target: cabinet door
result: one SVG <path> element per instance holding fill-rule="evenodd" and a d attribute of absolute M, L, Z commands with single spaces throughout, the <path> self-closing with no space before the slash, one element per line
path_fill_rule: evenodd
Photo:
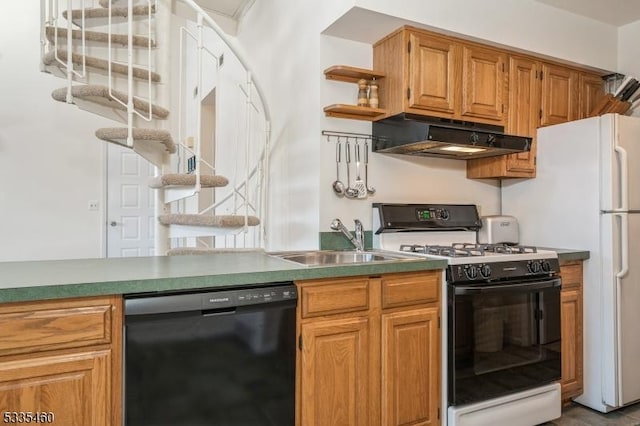
<path fill-rule="evenodd" d="M 105 350 L 72 354 L 38 357 L 29 359 L 0 362 L 0 412 L 51 412 L 54 416 L 54 424 L 69 426 L 110 426 L 111 406 L 110 390 L 111 386 L 111 350 Z"/>
<path fill-rule="evenodd" d="M 456 89 L 457 45 L 449 40 L 424 35 L 410 34 L 409 39 L 410 46 L 409 61 L 409 82 L 408 107 L 412 108 L 425 109 L 453 115 L 455 110 L 456 98 Z"/>
<path fill-rule="evenodd" d="M 387 426 L 412 425 L 417 426 L 439 425 L 440 387 L 439 362 L 440 344 L 438 325 L 438 308 L 434 307 L 382 314 L 382 425 Z"/>
<path fill-rule="evenodd" d="M 501 122 L 505 121 L 504 102 L 506 80 L 505 73 L 506 54 L 489 49 L 473 46 L 463 46 L 462 95 L 462 109 L 461 114 L 465 116 L 485 118 Z"/>
<path fill-rule="evenodd" d="M 561 329 L 562 377 L 561 381 L 563 401 L 581 394 L 583 381 L 583 368 L 582 317 L 582 295 L 580 289 L 572 289 L 561 291 Z"/>
<path fill-rule="evenodd" d="M 509 67 L 509 108 L 507 132 L 515 135 L 534 137 L 530 152 L 512 154 L 507 157 L 507 170 L 511 172 L 528 172 L 535 173 L 535 165 L 536 147 L 535 142 L 536 130 L 539 124 L 541 80 L 539 79 L 540 69 L 539 62 L 528 59 L 516 57 L 511 57 Z"/>
<path fill-rule="evenodd" d="M 369 417 L 369 351 L 369 320 L 365 317 L 355 317 L 302 324 L 301 331 L 303 343 L 301 365 L 301 426 L 370 426 Z"/>
<path fill-rule="evenodd" d="M 589 117 L 594 108 L 604 96 L 603 80 L 597 75 L 588 74 L 582 73 L 580 76 L 580 98 L 579 102 L 580 106 L 580 114 L 579 118 L 585 118 Z"/>
<path fill-rule="evenodd" d="M 553 125 L 575 120 L 578 118 L 578 89 L 579 85 L 578 78 L 578 72 L 569 68 L 548 64 L 543 64 L 542 69 L 543 76 L 542 83 L 542 104 L 541 125 Z"/>

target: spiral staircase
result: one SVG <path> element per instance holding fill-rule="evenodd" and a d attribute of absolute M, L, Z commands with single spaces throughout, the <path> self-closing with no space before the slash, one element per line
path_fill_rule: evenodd
<path fill-rule="evenodd" d="M 138 154 L 155 166 L 155 177 L 147 184 L 155 190 L 155 254 L 187 254 L 221 250 L 260 249 L 265 245 L 265 214 L 266 210 L 270 119 L 262 91 L 234 39 L 226 35 L 211 17 L 192 0 L 41 0 L 42 44 L 42 70 L 64 80 L 65 84 L 51 94 L 55 100 L 113 120 L 114 127 L 95 129 L 96 140 L 120 145 Z"/>

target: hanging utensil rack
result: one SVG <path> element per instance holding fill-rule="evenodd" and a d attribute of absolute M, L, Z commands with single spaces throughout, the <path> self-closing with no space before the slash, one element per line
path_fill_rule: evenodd
<path fill-rule="evenodd" d="M 364 199 L 375 193 L 375 189 L 369 185 L 368 178 L 368 152 L 364 153 L 364 185 L 360 185 L 360 189 L 364 189 L 355 194 L 356 189 L 350 186 L 352 183 L 350 177 L 351 173 L 350 166 L 355 163 L 349 160 L 356 157 L 356 153 L 360 150 L 360 143 L 364 143 L 364 148 L 369 151 L 369 140 L 373 145 L 373 141 L 381 139 L 369 134 L 337 131 L 322 130 L 321 134 L 326 137 L 328 142 L 336 142 L 338 151 L 340 148 L 340 144 L 344 141 L 345 156 L 344 154 L 347 175 L 347 180 L 344 192 L 335 191 L 335 186 L 333 189 L 336 196 L 343 197 L 347 199 Z M 338 170 L 336 179 L 339 180 L 339 167 L 341 167 L 340 152 L 337 157 Z M 351 142 L 355 143 L 354 150 L 354 155 L 352 156 L 350 145 Z M 356 162 L 356 168 L 353 172 L 354 177 L 359 170 L 359 166 Z M 357 158 L 358 164 L 361 160 Z"/>

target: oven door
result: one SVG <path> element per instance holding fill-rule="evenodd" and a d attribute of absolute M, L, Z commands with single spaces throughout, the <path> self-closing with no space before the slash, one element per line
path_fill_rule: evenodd
<path fill-rule="evenodd" d="M 551 278 L 544 280 L 464 285 L 448 285 L 448 341 L 449 367 L 448 371 L 449 405 L 459 405 L 485 400 L 535 387 L 558 380 L 561 376 L 560 329 L 560 279 Z"/>

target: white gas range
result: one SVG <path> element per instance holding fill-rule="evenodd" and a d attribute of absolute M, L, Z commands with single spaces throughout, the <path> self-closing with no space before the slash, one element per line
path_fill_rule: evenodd
<path fill-rule="evenodd" d="M 373 205 L 373 248 L 389 251 L 407 252 L 437 258 L 447 259 L 450 265 L 475 264 L 516 261 L 523 261 L 532 266 L 531 274 L 539 272 L 538 266 L 546 268 L 550 265 L 541 261 L 558 258 L 554 251 L 539 249 L 533 246 L 498 244 L 480 244 L 476 242 L 477 234 L 481 224 L 475 205 L 409 204 L 388 204 L 378 203 Z"/>
<path fill-rule="evenodd" d="M 446 406 L 446 425 L 451 426 L 475 426 L 503 424 L 529 426 L 546 422 L 560 416 L 560 387 L 557 382 L 561 376 L 560 337 L 560 287 L 559 266 L 556 252 L 525 246 L 476 244 L 477 232 L 482 225 L 475 205 L 425 204 L 394 204 L 381 203 L 373 205 L 373 246 L 377 249 L 447 260 L 446 281 L 443 285 L 442 317 L 447 319 L 443 324 L 443 396 Z"/>

